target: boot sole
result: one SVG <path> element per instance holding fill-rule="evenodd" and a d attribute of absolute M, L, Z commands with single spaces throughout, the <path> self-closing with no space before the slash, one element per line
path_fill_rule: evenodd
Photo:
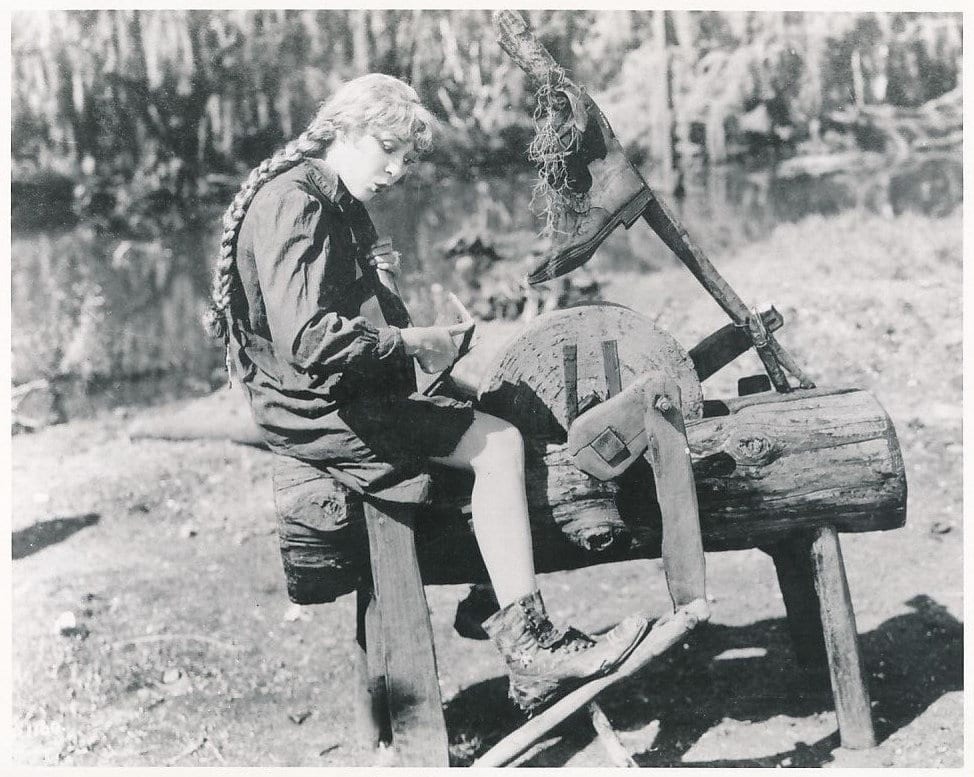
<path fill-rule="evenodd" d="M 575 250 L 568 252 L 532 271 L 528 276 L 528 282 L 533 285 L 552 280 L 578 268 L 591 258 L 595 251 L 612 231 L 622 223 L 628 230 L 642 214 L 653 196 L 651 190 L 645 186 L 642 190 L 611 218 L 596 234 L 594 238 Z"/>
<path fill-rule="evenodd" d="M 611 665 L 594 674 L 569 683 L 555 684 L 547 687 L 543 693 L 527 695 L 515 691 L 512 686 L 509 696 L 529 717 L 540 712 L 544 708 L 566 695 L 590 682 L 610 674 L 626 660 L 639 645 L 650 631 L 650 623 L 644 620 L 643 627 L 636 638 L 632 640 L 625 652 Z"/>

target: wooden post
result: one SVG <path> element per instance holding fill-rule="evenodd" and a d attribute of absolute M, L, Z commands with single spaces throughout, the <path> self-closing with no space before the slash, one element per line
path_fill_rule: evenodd
<path fill-rule="evenodd" d="M 874 747 L 876 743 L 871 714 L 869 694 L 865 682 L 855 619 L 837 532 L 832 526 L 816 529 L 811 551 L 814 573 L 815 587 L 819 597 L 821 617 L 842 746 L 851 749 L 862 749 Z"/>
<path fill-rule="evenodd" d="M 385 692 L 385 676 L 382 657 L 381 626 L 379 622 L 377 604 L 370 587 L 362 586 L 356 592 L 357 613 L 356 638 L 359 647 L 356 658 L 356 671 L 358 682 L 355 710 L 356 724 L 361 744 L 374 749 L 382 742 L 388 742 L 392 739 L 388 714 L 388 702 Z"/>
<path fill-rule="evenodd" d="M 431 623 L 415 550 L 413 531 L 414 505 L 398 505 L 380 509 L 367 501 L 365 508 L 373 579 L 381 625 L 381 637 L 392 738 L 399 764 L 411 766 L 449 766 L 448 741 L 437 674 Z"/>
<path fill-rule="evenodd" d="M 795 658 L 812 683 L 826 681 L 828 666 L 818 596 L 815 589 L 811 550 L 812 540 L 809 534 L 803 533 L 774 544 L 762 546 L 762 550 L 770 555 L 774 563 L 780 588 L 786 611 L 787 621 Z"/>

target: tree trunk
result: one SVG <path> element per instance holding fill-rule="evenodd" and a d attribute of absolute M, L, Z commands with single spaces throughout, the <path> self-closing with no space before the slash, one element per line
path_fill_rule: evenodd
<path fill-rule="evenodd" d="M 650 82 L 654 95 L 651 102 L 655 109 L 652 119 L 653 156 L 657 161 L 661 188 L 666 191 L 672 191 L 673 172 L 671 72 L 666 33 L 666 10 L 656 10 L 653 14 L 653 34 L 655 73 Z"/>
<path fill-rule="evenodd" d="M 362 75 L 370 72 L 370 65 L 368 27 L 368 11 L 355 11 L 350 13 L 350 22 L 352 29 L 352 51 L 353 63 L 356 71 L 355 76 Z"/>

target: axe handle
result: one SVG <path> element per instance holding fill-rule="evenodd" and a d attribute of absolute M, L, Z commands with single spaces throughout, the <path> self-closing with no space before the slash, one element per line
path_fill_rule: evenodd
<path fill-rule="evenodd" d="M 720 274 L 703 251 L 696 245 L 680 222 L 654 190 L 650 189 L 651 197 L 642 215 L 651 228 L 686 266 L 737 326 L 746 328 L 750 314 L 749 308 Z M 802 388 L 811 388 L 815 385 L 805 374 L 786 350 L 768 332 L 766 353 L 769 359 L 782 365 L 799 380 Z"/>
<path fill-rule="evenodd" d="M 526 74 L 536 87 L 547 82 L 551 73 L 562 70 L 533 33 L 528 22 L 519 12 L 512 10 L 498 10 L 491 15 L 496 30 L 499 44 Z"/>

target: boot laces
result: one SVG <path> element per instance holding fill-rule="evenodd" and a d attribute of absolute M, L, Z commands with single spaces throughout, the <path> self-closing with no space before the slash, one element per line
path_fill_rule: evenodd
<path fill-rule="evenodd" d="M 542 648 L 549 649 L 563 639 L 565 635 L 565 631 L 555 627 L 546 614 L 540 612 L 532 608 L 525 608 L 524 615 L 530 630 L 537 642 Z"/>
<path fill-rule="evenodd" d="M 559 643 L 551 648 L 554 650 L 562 649 L 571 652 L 578 652 L 590 649 L 596 644 L 595 640 L 582 632 L 570 626 L 565 632 Z"/>

